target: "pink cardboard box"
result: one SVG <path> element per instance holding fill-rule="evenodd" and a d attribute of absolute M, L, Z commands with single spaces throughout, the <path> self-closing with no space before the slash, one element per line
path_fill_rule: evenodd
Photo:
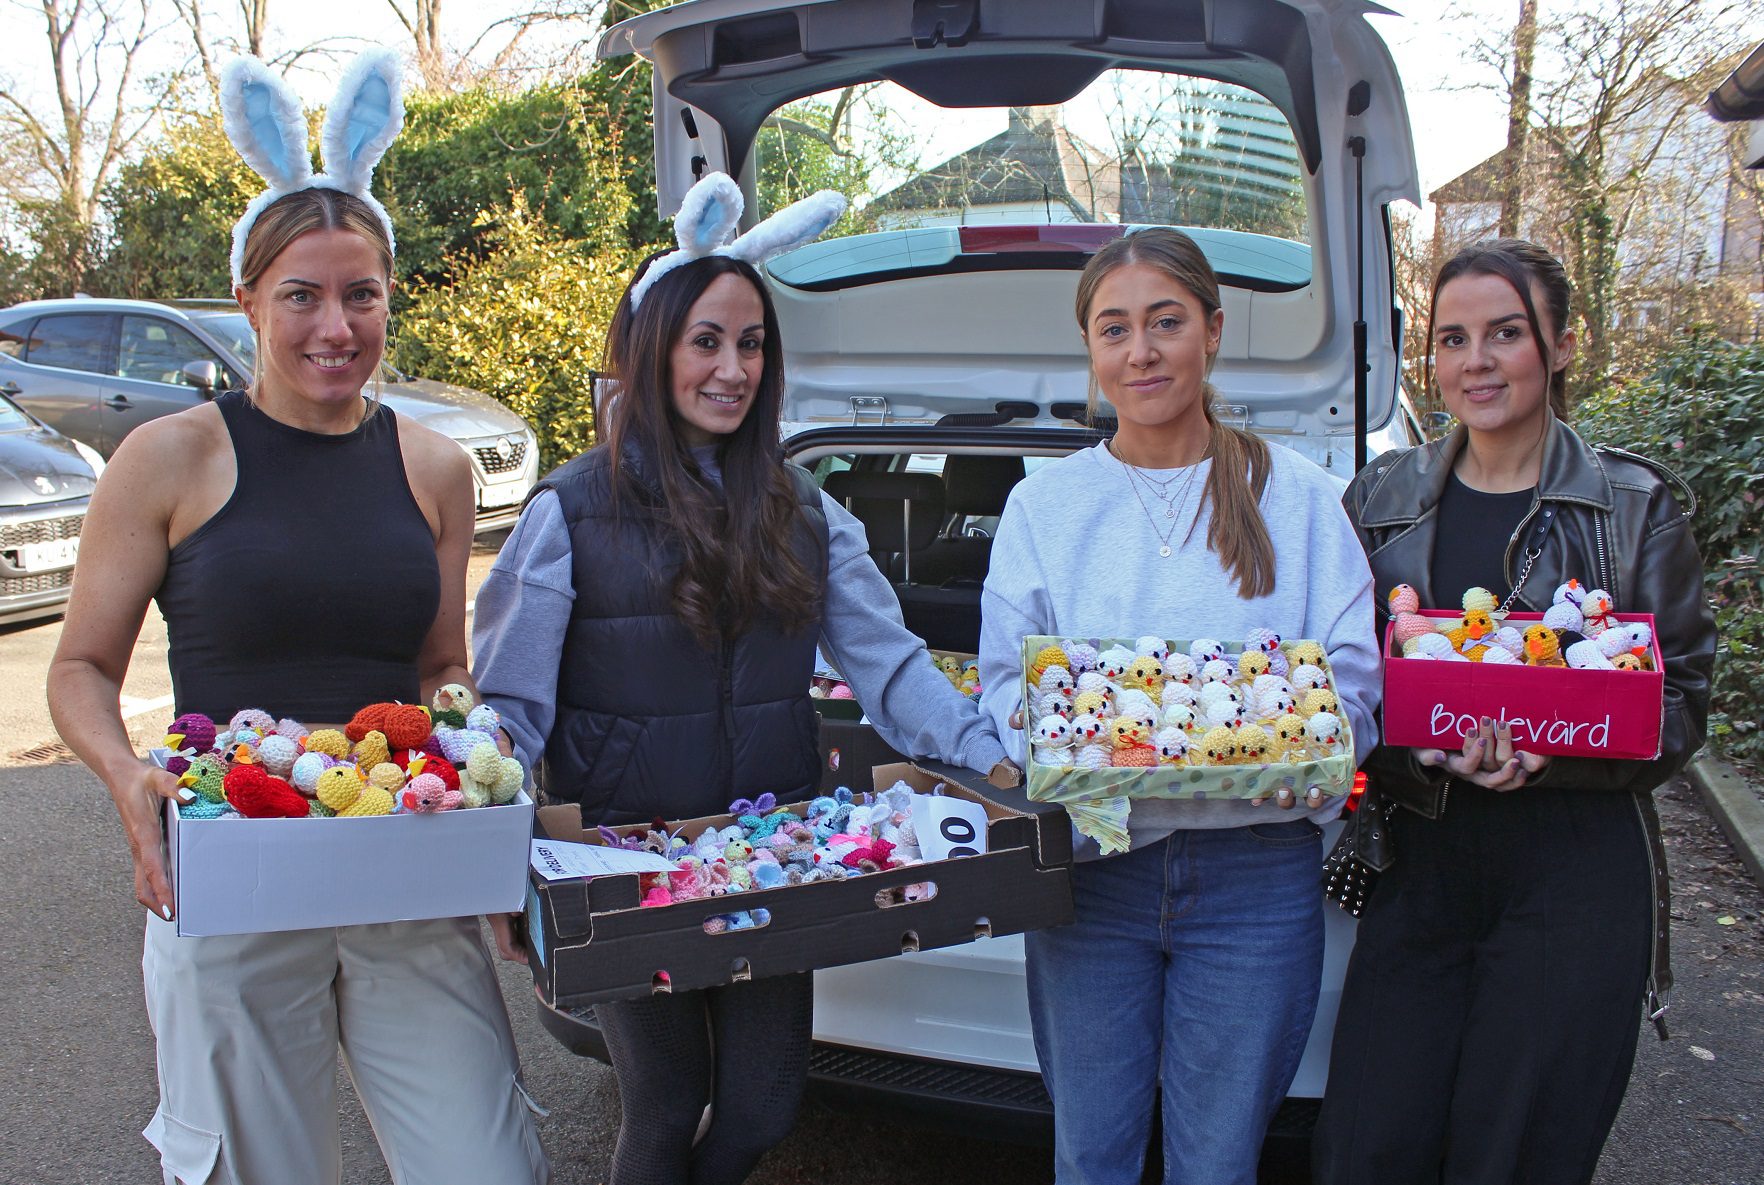
<path fill-rule="evenodd" d="M 1402 658 L 1388 627 L 1385 641 L 1383 741 L 1391 745 L 1456 750 L 1483 715 L 1512 725 L 1515 747 L 1540 754 L 1652 760 L 1660 752 L 1664 680 L 1657 642 L 1650 644 L 1654 670 L 1641 672 L 1551 668 Z M 1521 629 L 1542 619 L 1540 614 L 1514 612 L 1505 621 Z M 1451 620 L 1459 615 L 1451 611 L 1427 610 L 1425 616 Z M 1654 624 L 1649 614 L 1625 615 L 1620 619 Z"/>

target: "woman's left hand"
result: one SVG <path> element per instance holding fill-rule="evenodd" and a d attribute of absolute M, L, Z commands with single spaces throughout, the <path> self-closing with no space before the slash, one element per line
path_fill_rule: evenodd
<path fill-rule="evenodd" d="M 1510 724 L 1483 717 L 1477 733 L 1466 737 L 1464 752 L 1449 754 L 1441 750 L 1422 750 L 1417 752 L 1417 761 L 1426 766 L 1442 766 L 1456 777 L 1499 792 L 1513 791 L 1522 787 L 1549 764 L 1550 756 L 1516 749 L 1513 743 Z"/>
<path fill-rule="evenodd" d="M 1318 809 L 1323 803 L 1323 792 L 1321 787 L 1312 785 L 1302 797 L 1289 788 L 1283 787 L 1274 794 L 1250 799 L 1252 805 L 1261 805 L 1271 800 L 1282 810 L 1290 810 L 1302 803 L 1307 811 Z"/>
<path fill-rule="evenodd" d="M 527 965 L 529 960 L 527 947 L 522 937 L 516 933 L 515 922 L 524 916 L 518 913 L 485 915 L 494 936 L 498 955 L 503 960 Z"/>

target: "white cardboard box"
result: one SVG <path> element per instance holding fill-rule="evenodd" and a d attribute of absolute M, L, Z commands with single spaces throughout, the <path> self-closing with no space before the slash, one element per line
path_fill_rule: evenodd
<path fill-rule="evenodd" d="M 519 911 L 525 899 L 534 815 L 534 803 L 524 791 L 513 803 L 429 814 L 410 813 L 362 818 L 183 820 L 169 799 L 166 804 L 167 865 L 174 890 L 177 932 L 181 937 L 264 932 Z"/>

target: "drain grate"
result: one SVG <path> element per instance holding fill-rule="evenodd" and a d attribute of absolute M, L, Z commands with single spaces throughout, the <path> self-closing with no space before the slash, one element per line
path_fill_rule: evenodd
<path fill-rule="evenodd" d="M 9 764 L 50 764 L 77 760 L 76 755 L 64 742 L 54 741 L 7 754 L 5 760 Z"/>

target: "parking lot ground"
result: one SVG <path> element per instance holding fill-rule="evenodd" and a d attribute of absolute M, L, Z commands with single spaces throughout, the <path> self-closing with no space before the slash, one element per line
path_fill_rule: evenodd
<path fill-rule="evenodd" d="M 42 696 L 43 676 L 61 626 L 54 622 L 0 631 L 0 782 L 0 868 L 6 869 L 0 919 L 7 941 L 0 945 L 0 1078 L 10 1089 L 0 1113 L 0 1181 L 8 1185 L 143 1184 L 159 1180 L 151 1151 L 139 1134 L 156 1102 L 153 1048 L 140 997 L 141 911 L 132 898 L 130 863 L 108 796 L 94 776 L 57 753 Z M 1764 896 L 1685 781 L 1676 781 L 1658 795 L 1673 876 L 1673 942 L 1678 984 L 1670 1014 L 1673 1039 L 1662 1044 L 1645 1029 L 1628 1097 L 1596 1178 L 1597 1185 L 1764 1185 Z M 904 1126 L 888 1116 L 835 1111 L 810 1103 L 789 1140 L 761 1161 L 753 1185 L 936 1185 L 976 1179 L 1013 1185 L 1052 1181 L 1048 1151 Z M 537 1026 L 526 970 L 503 964 L 501 974 L 530 1088 L 551 1113 L 540 1125 L 561 1185 L 605 1182 L 619 1113 L 615 1083 L 608 1068 L 566 1052 Z M 168 695 L 162 627 L 151 612 L 124 692 L 141 711 L 131 722 L 140 743 L 156 738 L 170 719 L 169 705 L 143 708 Z M 381 1185 L 388 1179 L 364 1116 L 345 1079 L 341 1122 L 348 1185 Z M 493 543 L 473 555 L 470 588 L 475 589 L 494 556 Z"/>

